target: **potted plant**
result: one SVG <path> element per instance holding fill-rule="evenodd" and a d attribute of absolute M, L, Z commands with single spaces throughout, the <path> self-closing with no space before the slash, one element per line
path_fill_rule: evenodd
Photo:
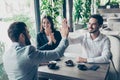
<path fill-rule="evenodd" d="M 75 24 L 76 22 L 77 24 L 82 17 L 82 12 L 83 8 L 82 4 L 83 6 L 83 1 L 81 0 L 74 0 L 74 14 L 73 12 L 74 16 L 74 18 Z"/>
<path fill-rule="evenodd" d="M 87 24 L 91 11 L 90 13 L 91 0 L 74 0 L 74 18 L 75 26 L 75 30 L 78 29 L 86 27 L 86 22 Z"/>
<path fill-rule="evenodd" d="M 88 21 L 91 14 L 91 7 L 90 9 L 91 5 L 91 0 L 85 0 L 84 3 L 83 15 L 81 16 L 83 16 L 82 21 L 82 22 L 84 25 L 84 27 L 87 27 L 87 24 L 86 24 Z"/>
<path fill-rule="evenodd" d="M 83 27 L 83 25 L 80 21 L 82 20 L 82 15 L 83 5 L 83 1 L 81 0 L 74 0 L 73 5 L 73 19 L 75 23 L 74 26 L 74 30 L 75 30 L 79 29 Z"/>
<path fill-rule="evenodd" d="M 110 8 L 119 8 L 119 3 L 115 0 L 111 2 L 110 2 L 109 6 L 110 4 Z"/>
<path fill-rule="evenodd" d="M 57 24 L 59 24 L 59 20 L 56 19 L 60 16 L 61 16 L 60 11 L 62 8 L 63 1 L 61 0 L 41 0 L 40 8 L 41 12 L 40 11 L 41 15 L 47 15 L 52 16 L 54 22 L 57 27 Z"/>
<path fill-rule="evenodd" d="M 6 74 L 4 69 L 2 60 L 2 56 L 5 51 L 5 43 L 1 41 L 0 42 L 0 80 L 8 80 L 7 74 Z"/>

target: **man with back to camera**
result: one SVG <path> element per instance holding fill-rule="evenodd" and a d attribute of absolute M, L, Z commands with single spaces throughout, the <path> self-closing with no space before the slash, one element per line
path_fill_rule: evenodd
<path fill-rule="evenodd" d="M 87 63 L 85 62 L 90 63 L 109 63 L 109 62 L 111 55 L 110 46 L 110 42 L 109 38 L 105 35 L 101 33 L 100 33 L 99 29 L 100 29 L 103 23 L 103 19 L 101 15 L 97 14 L 94 14 L 90 16 L 88 24 L 88 30 L 89 32 L 83 35 L 78 37 L 79 38 L 72 39 L 74 38 L 69 38 L 69 44 L 75 44 L 80 43 L 82 47 L 82 55 L 79 55 L 81 56 L 77 58 L 77 62 L 80 63 Z"/>
<path fill-rule="evenodd" d="M 37 80 L 37 75 L 38 65 L 41 63 L 46 62 L 57 59 L 63 56 L 63 54 L 68 45 L 68 41 L 67 39 L 69 31 L 68 28 L 67 21 L 64 19 L 62 23 L 62 27 L 60 33 L 61 31 L 62 39 L 59 45 L 56 49 L 48 51 L 42 51 L 38 50 L 34 47 L 31 45 L 29 32 L 25 23 L 23 22 L 15 22 L 11 24 L 8 30 L 8 35 L 11 40 L 13 43 L 9 50 L 3 54 L 3 62 L 5 70 L 8 76 L 9 80 Z"/>

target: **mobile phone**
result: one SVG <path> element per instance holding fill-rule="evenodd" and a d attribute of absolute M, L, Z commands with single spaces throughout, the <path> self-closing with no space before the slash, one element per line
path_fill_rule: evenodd
<path fill-rule="evenodd" d="M 101 67 L 98 65 L 94 65 L 89 68 L 89 70 L 91 70 L 95 71 L 99 68 Z"/>

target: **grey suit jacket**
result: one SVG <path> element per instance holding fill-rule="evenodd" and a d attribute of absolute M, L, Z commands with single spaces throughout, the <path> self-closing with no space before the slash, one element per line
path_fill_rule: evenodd
<path fill-rule="evenodd" d="M 29 45 L 30 46 L 23 46 L 18 43 L 13 43 L 13 44 L 9 50 L 3 55 L 3 61 L 4 67 L 8 76 L 9 80 L 37 80 L 37 72 L 38 66 L 40 63 L 47 62 L 51 60 L 54 60 L 59 58 L 63 56 L 64 52 L 68 45 L 68 40 L 66 39 L 62 39 L 59 45 L 56 49 L 48 51 L 42 51 L 38 50 L 34 47 Z"/>

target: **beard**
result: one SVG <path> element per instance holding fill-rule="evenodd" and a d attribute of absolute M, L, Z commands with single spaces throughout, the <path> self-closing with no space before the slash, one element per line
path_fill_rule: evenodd
<path fill-rule="evenodd" d="M 25 39 L 25 44 L 27 45 L 31 45 L 31 43 L 29 39 L 28 38 L 27 36 Z"/>
<path fill-rule="evenodd" d="M 88 32 L 90 33 L 95 33 L 99 31 L 99 29 L 97 28 L 91 31 Z"/>
<path fill-rule="evenodd" d="M 31 44 L 30 40 L 26 34 L 27 33 L 23 33 L 25 37 L 25 44 L 27 45 L 31 45 Z"/>

